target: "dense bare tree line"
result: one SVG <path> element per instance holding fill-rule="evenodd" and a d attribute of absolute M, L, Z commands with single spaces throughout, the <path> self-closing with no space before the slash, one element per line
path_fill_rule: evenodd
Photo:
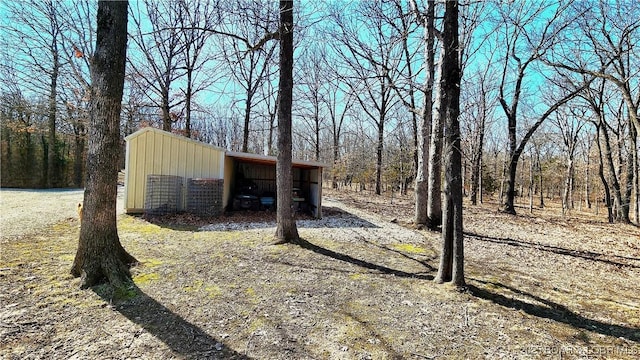
<path fill-rule="evenodd" d="M 536 2 L 460 2 L 461 129 L 463 188 L 473 203 L 482 202 L 485 194 L 501 199 L 504 211 L 513 212 L 524 202 L 533 211 L 544 207 L 545 198 L 561 198 L 566 212 L 582 206 L 602 213 L 609 221 L 638 222 L 638 107 L 640 103 L 637 45 L 640 34 L 640 5 L 622 1 L 616 9 L 600 1 Z M 445 5 L 439 1 L 333 2 L 296 6 L 292 147 L 294 158 L 316 159 L 333 165 L 327 179 L 337 188 L 343 186 L 381 194 L 416 187 L 416 223 L 434 227 L 441 225 L 441 141 L 447 133 L 442 131 L 439 83 L 443 52 L 442 34 Z M 122 117 L 123 136 L 143 126 L 156 126 L 230 149 L 276 155 L 277 75 L 277 34 L 279 4 L 268 1 L 211 2 L 140 2 L 130 9 L 129 48 Z M 80 186 L 83 182 L 89 98 L 89 66 L 95 35 L 95 4 L 77 3 L 3 1 L 2 8 L 9 15 L 3 24 L 2 79 L 2 186 Z"/>

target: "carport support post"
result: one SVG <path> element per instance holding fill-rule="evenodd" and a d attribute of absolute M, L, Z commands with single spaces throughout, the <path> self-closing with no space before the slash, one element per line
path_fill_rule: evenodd
<path fill-rule="evenodd" d="M 317 191 L 316 218 L 321 219 L 322 217 L 322 190 L 323 186 L 322 182 L 323 168 L 319 166 L 317 173 Z"/>

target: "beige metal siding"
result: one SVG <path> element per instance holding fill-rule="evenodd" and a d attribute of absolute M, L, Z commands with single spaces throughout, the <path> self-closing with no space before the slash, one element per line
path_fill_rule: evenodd
<path fill-rule="evenodd" d="M 145 128 L 132 134 L 127 137 L 125 180 L 125 208 L 127 212 L 141 212 L 144 208 L 147 175 L 177 175 L 183 177 L 185 184 L 188 178 L 209 178 L 222 179 L 224 168 L 224 149 L 215 147 L 153 128 Z M 179 208 L 184 210 L 184 204 Z"/>

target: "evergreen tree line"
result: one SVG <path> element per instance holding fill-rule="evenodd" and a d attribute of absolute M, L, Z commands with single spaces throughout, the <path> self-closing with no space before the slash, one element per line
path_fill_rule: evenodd
<path fill-rule="evenodd" d="M 41 104 L 31 102 L 18 94 L 2 94 L 0 101 L 0 137 L 2 146 L 0 162 L 1 187 L 32 188 L 63 187 L 82 187 L 84 174 L 83 168 L 85 148 L 84 136 L 59 132 L 56 137 L 54 145 L 50 144 L 46 127 L 46 115 Z M 53 156 L 48 155 L 53 152 Z"/>

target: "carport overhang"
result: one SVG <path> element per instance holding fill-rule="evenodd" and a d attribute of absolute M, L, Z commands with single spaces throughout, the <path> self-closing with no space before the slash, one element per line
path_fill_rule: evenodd
<path fill-rule="evenodd" d="M 302 187 L 307 194 L 309 203 L 313 209 L 313 215 L 318 218 L 322 218 L 322 175 L 323 169 L 328 167 L 325 163 L 313 161 L 298 160 L 292 159 L 292 168 L 297 169 L 300 173 L 300 179 L 294 179 L 294 187 Z M 245 164 L 248 166 L 254 165 L 259 166 L 266 166 L 275 169 L 277 161 L 277 157 L 239 152 L 226 151 L 225 156 L 225 206 L 231 204 L 234 193 L 234 184 L 236 177 L 235 171 L 238 163 Z M 275 184 L 275 174 L 273 178 Z"/>
<path fill-rule="evenodd" d="M 273 156 L 260 155 L 248 153 L 227 151 L 226 156 L 241 162 L 260 164 L 269 165 L 276 165 L 277 161 L 277 157 Z M 328 166 L 323 163 L 312 161 L 308 161 L 298 160 L 292 159 L 292 167 L 297 168 L 308 169 L 325 168 Z"/>

